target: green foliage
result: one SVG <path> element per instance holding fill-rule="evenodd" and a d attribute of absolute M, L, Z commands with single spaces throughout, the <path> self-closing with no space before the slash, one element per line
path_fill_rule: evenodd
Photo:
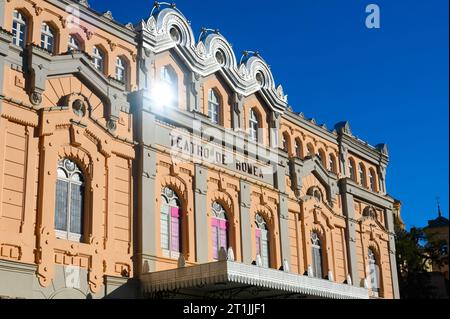
<path fill-rule="evenodd" d="M 396 224 L 396 248 L 398 272 L 399 276 L 400 294 L 402 299 L 430 299 L 435 297 L 435 292 L 431 282 L 429 274 L 427 271 L 430 264 L 438 264 L 442 263 L 442 253 L 441 255 L 442 242 L 435 239 L 433 234 L 428 232 L 423 228 L 413 228 L 409 231 L 402 229 Z"/>

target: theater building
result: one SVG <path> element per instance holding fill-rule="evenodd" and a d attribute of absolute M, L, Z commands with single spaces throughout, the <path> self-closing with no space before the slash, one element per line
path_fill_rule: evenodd
<path fill-rule="evenodd" d="M 0 0 L 0 274 L 0 296 L 10 298 L 358 298 L 399 298 L 396 267 L 393 216 L 394 200 L 386 191 L 387 147 L 384 143 L 373 147 L 353 136 L 349 123 L 341 122 L 331 129 L 292 111 L 281 85 L 277 85 L 267 64 L 257 52 L 246 52 L 238 58 L 225 38 L 216 30 L 204 29 L 196 36 L 184 15 L 173 5 L 155 4 L 147 18 L 138 23 L 123 25 L 115 21 L 111 12 L 97 13 L 84 1 L 54 0 Z"/>

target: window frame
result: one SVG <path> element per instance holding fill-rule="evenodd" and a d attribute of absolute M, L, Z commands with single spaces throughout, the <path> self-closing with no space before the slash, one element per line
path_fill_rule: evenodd
<path fill-rule="evenodd" d="M 359 163 L 358 168 L 358 176 L 360 183 L 363 187 L 367 187 L 367 178 L 366 169 L 363 163 Z"/>
<path fill-rule="evenodd" d="M 256 255 L 260 257 L 262 262 L 262 266 L 266 268 L 270 268 L 271 264 L 270 251 L 270 242 L 269 229 L 265 220 L 263 216 L 259 214 L 256 214 L 255 221 L 256 227 L 255 231 L 255 235 Z M 266 251 L 264 256 L 263 251 Z"/>
<path fill-rule="evenodd" d="M 251 108 L 250 112 L 249 121 L 249 136 L 252 141 L 257 142 L 259 141 L 259 132 L 260 124 L 258 112 L 254 109 L 256 108 Z"/>
<path fill-rule="evenodd" d="M 42 22 L 41 27 L 41 42 L 40 47 L 45 50 L 53 54 L 56 52 L 57 38 L 57 33 L 56 29 L 47 22 Z"/>
<path fill-rule="evenodd" d="M 224 240 L 226 247 L 223 248 L 227 251 L 230 246 L 228 214 L 224 207 L 218 201 L 213 201 L 211 209 L 212 214 L 211 217 L 211 237 L 213 241 L 212 249 L 213 253 L 213 260 L 219 260 L 220 256 L 220 250 Z"/>
<path fill-rule="evenodd" d="M 221 100 L 219 95 L 214 89 L 210 89 L 208 92 L 208 116 L 212 123 L 216 124 L 220 124 L 221 122 Z"/>
<path fill-rule="evenodd" d="M 332 153 L 330 153 L 328 158 L 329 166 L 329 171 L 335 173 L 335 174 L 337 173 L 336 160 L 336 156 Z"/>
<path fill-rule="evenodd" d="M 178 259 L 182 252 L 182 207 L 180 198 L 177 194 L 172 188 L 168 187 L 163 187 L 160 196 L 161 200 L 160 209 L 160 245 L 164 257 L 174 259 Z M 173 242 L 175 234 L 172 232 L 174 231 L 173 227 L 174 223 L 173 208 L 176 208 L 178 211 L 178 217 L 176 218 L 178 227 L 177 232 L 178 230 L 177 238 L 178 236 L 178 251 L 175 249 L 173 249 Z M 163 234 L 162 231 L 163 215 L 167 215 L 167 239 L 168 247 L 163 247 L 163 242 L 162 238 Z M 163 211 L 163 205 L 165 205 L 169 208 L 167 213 Z"/>
<path fill-rule="evenodd" d="M 295 154 L 297 158 L 303 159 L 303 144 L 298 137 L 297 139 L 296 137 L 295 142 Z"/>
<path fill-rule="evenodd" d="M 324 279 L 324 262 L 322 246 L 322 241 L 320 236 L 317 232 L 313 231 L 311 234 L 310 238 L 311 242 L 311 255 L 312 261 L 311 266 L 313 270 L 313 277 L 317 278 L 318 279 Z M 319 272 L 318 270 L 320 270 L 320 274 Z M 319 260 L 316 259 L 319 258 Z"/>
<path fill-rule="evenodd" d="M 55 197 L 55 209 L 54 216 L 55 220 L 54 224 L 56 238 L 59 239 L 77 242 L 83 242 L 85 238 L 86 224 L 86 219 L 87 188 L 85 175 L 82 170 L 76 162 L 69 158 L 65 158 L 58 161 Z M 66 230 L 58 229 L 56 224 L 58 214 L 57 210 L 58 206 L 58 182 L 67 183 L 67 189 L 65 204 L 66 208 Z M 81 196 L 80 213 L 80 226 L 81 230 L 79 234 L 71 231 L 72 221 L 73 198 L 72 187 L 76 186 L 80 187 Z M 72 177 L 77 175 L 82 178 L 78 181 L 74 180 Z M 66 167 L 71 164 L 75 165 L 73 170 L 71 170 Z M 59 172 L 65 175 L 65 177 L 61 176 Z"/>
<path fill-rule="evenodd" d="M 22 11 L 18 10 L 13 10 L 12 28 L 13 40 L 12 44 L 19 47 L 24 48 L 28 43 L 27 44 L 28 32 L 28 18 Z"/>
<path fill-rule="evenodd" d="M 116 80 L 126 85 L 127 85 L 128 81 L 128 62 L 125 57 L 121 56 L 117 56 L 119 57 L 116 57 L 115 74 Z M 119 72 L 120 70 L 122 73 L 121 77 L 120 79 Z"/>
<path fill-rule="evenodd" d="M 173 94 L 173 98 L 169 105 L 163 105 L 164 107 L 177 108 L 179 103 L 179 94 L 178 79 L 178 75 L 174 69 L 170 64 L 169 64 L 162 66 L 160 70 L 160 81 L 165 84 L 169 87 Z"/>
<path fill-rule="evenodd" d="M 81 42 L 76 35 L 72 34 L 69 34 L 68 47 L 68 52 L 82 51 L 82 44 Z"/>
<path fill-rule="evenodd" d="M 93 64 L 95 69 L 104 74 L 105 74 L 106 59 L 106 55 L 105 53 L 99 46 L 95 45 L 94 47 L 93 45 L 92 62 Z"/>
<path fill-rule="evenodd" d="M 381 279 L 379 267 L 377 260 L 376 254 L 374 252 L 370 247 L 368 250 L 368 261 L 369 267 L 370 285 L 372 293 L 374 297 L 379 297 L 381 294 Z M 376 286 L 374 289 L 374 282 L 376 282 Z M 375 274 L 374 278 L 373 274 Z"/>
<path fill-rule="evenodd" d="M 355 164 L 356 164 L 354 160 L 351 158 L 350 157 L 348 166 L 349 172 L 349 178 L 355 182 L 356 182 L 356 177 Z"/>
<path fill-rule="evenodd" d="M 369 182 L 369 186 L 372 191 L 376 192 L 378 191 L 377 186 L 377 180 L 375 172 L 371 167 L 369 170 L 369 176 L 368 178 Z"/>

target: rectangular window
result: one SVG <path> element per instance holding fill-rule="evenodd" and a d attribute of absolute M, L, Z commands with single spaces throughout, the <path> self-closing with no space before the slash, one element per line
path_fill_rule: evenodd
<path fill-rule="evenodd" d="M 13 27 L 12 31 L 13 35 L 13 42 L 14 44 L 23 48 L 24 47 L 25 33 L 25 25 L 22 24 L 16 21 L 13 22 Z"/>

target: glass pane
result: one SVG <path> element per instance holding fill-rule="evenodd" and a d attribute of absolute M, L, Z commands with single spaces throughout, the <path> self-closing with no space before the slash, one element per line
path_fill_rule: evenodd
<path fill-rule="evenodd" d="M 161 248 L 164 249 L 168 250 L 169 248 L 169 218 L 168 214 L 162 213 L 161 216 L 160 224 L 161 240 Z M 165 205 L 163 205 L 163 207 L 168 207 Z"/>
<path fill-rule="evenodd" d="M 68 183 L 64 181 L 57 180 L 56 187 L 56 192 L 55 215 L 55 230 L 67 231 L 67 215 L 68 187 Z"/>
<path fill-rule="evenodd" d="M 227 240 L 227 230 L 225 229 L 220 229 L 220 245 L 219 250 L 223 247 L 226 251 L 228 247 Z"/>
<path fill-rule="evenodd" d="M 269 266 L 269 250 L 267 236 L 265 237 L 267 238 L 262 237 L 261 240 L 261 256 L 262 262 L 264 267 L 268 268 Z"/>
<path fill-rule="evenodd" d="M 70 218 L 70 232 L 76 234 L 82 234 L 83 230 L 83 197 L 84 187 L 78 185 L 72 184 L 71 187 L 71 195 Z"/>

